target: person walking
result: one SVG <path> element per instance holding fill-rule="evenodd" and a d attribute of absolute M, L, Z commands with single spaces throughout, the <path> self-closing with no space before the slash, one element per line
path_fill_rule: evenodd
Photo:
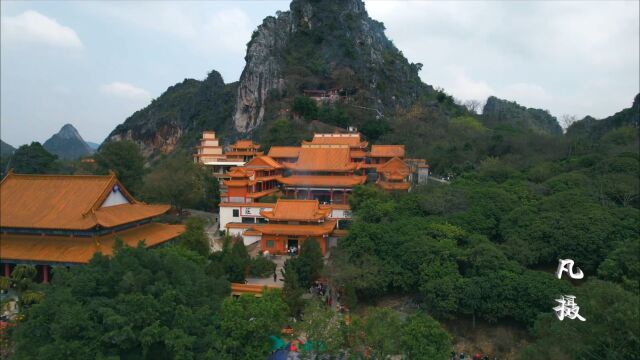
<path fill-rule="evenodd" d="M 277 274 L 275 270 L 274 269 L 273 276 L 273 281 L 276 282 L 277 282 Z"/>

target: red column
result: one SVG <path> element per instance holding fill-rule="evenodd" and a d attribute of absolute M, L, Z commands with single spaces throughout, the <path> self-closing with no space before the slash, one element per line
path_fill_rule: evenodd
<path fill-rule="evenodd" d="M 310 188 L 307 188 L 307 199 L 311 199 L 311 192 Z"/>
<path fill-rule="evenodd" d="M 4 276 L 6 277 L 10 277 L 11 273 L 10 271 L 10 267 L 9 263 L 5 263 L 4 266 Z"/>
<path fill-rule="evenodd" d="M 334 197 L 333 192 L 333 188 L 331 188 L 330 191 L 330 204 L 333 204 L 334 202 L 333 195 Z"/>
<path fill-rule="evenodd" d="M 49 280 L 48 271 L 48 266 L 46 265 L 42 265 L 43 277 L 43 283 L 47 284 Z"/>
<path fill-rule="evenodd" d="M 342 203 L 344 204 L 348 203 L 346 201 L 346 190 L 343 190 L 343 196 Z"/>

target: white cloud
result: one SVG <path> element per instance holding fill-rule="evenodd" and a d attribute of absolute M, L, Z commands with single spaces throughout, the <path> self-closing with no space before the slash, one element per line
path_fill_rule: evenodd
<path fill-rule="evenodd" d="M 149 92 L 141 88 L 135 86 L 131 84 L 124 82 L 115 81 L 115 82 L 101 86 L 100 90 L 104 93 L 115 96 L 129 99 L 134 100 L 147 100 L 151 98 Z"/>
<path fill-rule="evenodd" d="M 446 84 L 445 91 L 457 98 L 467 100 L 471 99 L 476 100 L 483 101 L 488 97 L 496 93 L 487 83 L 470 78 L 462 67 L 455 65 L 446 66 L 446 71 L 449 75 L 449 78 Z"/>
<path fill-rule="evenodd" d="M 82 48 L 82 43 L 76 32 L 72 29 L 66 26 L 61 25 L 55 20 L 33 10 L 29 10 L 15 16 L 2 16 L 0 20 L 1 24 L 2 42 L 9 41 L 21 42 L 42 43 L 51 46 L 69 48 Z"/>
<path fill-rule="evenodd" d="M 199 44 L 205 44 L 209 48 L 216 47 L 220 47 L 225 50 L 238 54 L 244 54 L 246 48 L 246 44 L 250 38 L 254 27 L 248 15 L 243 11 L 237 8 L 229 8 L 220 10 L 212 14 L 209 19 L 202 27 Z"/>
<path fill-rule="evenodd" d="M 244 55 L 246 45 L 256 25 L 243 9 L 223 3 L 209 2 L 128 2 L 124 3 L 114 2 L 88 2 L 81 5 L 94 12 L 107 16 L 134 27 L 164 34 L 180 40 L 193 49 L 210 54 L 220 54 L 231 53 L 235 55 Z"/>
<path fill-rule="evenodd" d="M 518 102 L 518 103 L 529 107 L 542 108 L 546 108 L 550 105 L 552 98 L 545 90 L 542 86 L 530 83 L 514 83 L 516 84 L 511 84 L 502 89 L 498 95 L 499 97 Z"/>

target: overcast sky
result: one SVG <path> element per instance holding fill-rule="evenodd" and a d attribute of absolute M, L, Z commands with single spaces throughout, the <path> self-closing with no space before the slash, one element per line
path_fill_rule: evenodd
<path fill-rule="evenodd" d="M 101 142 L 116 125 L 160 95 L 168 87 L 187 78 L 203 79 L 211 69 L 219 71 L 226 82 L 237 81 L 244 65 L 245 48 L 252 32 L 264 17 L 289 8 L 289 1 L 105 2 L 42 1 L 30 2 L 1 1 L 1 57 L 0 138 L 15 146 L 34 141 L 44 141 L 66 123 L 73 123 L 87 141 Z M 638 1 L 618 2 L 527 2 L 365 1 L 370 16 L 385 23 L 389 37 L 411 62 L 422 62 L 421 79 L 427 83 L 442 88 L 457 98 L 484 100 L 491 95 L 516 101 L 526 106 L 547 109 L 554 115 L 570 114 L 580 116 L 606 117 L 628 106 L 640 88 L 639 52 L 640 13 Z"/>

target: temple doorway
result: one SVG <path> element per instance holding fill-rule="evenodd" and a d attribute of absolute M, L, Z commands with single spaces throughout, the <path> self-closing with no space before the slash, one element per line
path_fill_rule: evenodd
<path fill-rule="evenodd" d="M 287 248 L 288 252 L 294 254 L 298 254 L 299 249 L 298 244 L 298 239 L 288 239 L 287 244 Z"/>

